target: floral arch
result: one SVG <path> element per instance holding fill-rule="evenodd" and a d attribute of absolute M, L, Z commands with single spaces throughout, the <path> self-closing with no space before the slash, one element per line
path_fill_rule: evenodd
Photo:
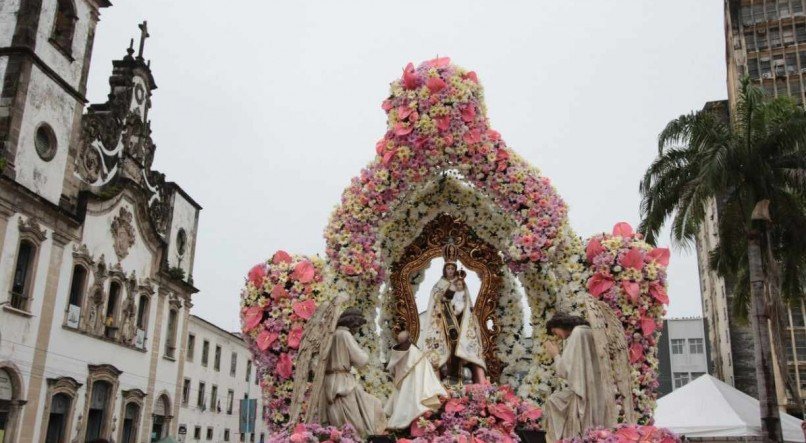
<path fill-rule="evenodd" d="M 630 348 L 635 402 L 642 422 L 650 422 L 656 387 L 657 350 L 655 345 L 665 300 L 665 271 L 669 250 L 652 248 L 624 224 L 617 225 L 612 234 L 603 234 L 585 242 L 571 230 L 567 217 L 567 207 L 549 181 L 505 144 L 488 123 L 482 88 L 475 73 L 451 64 L 448 58 L 436 58 L 415 67 L 409 63 L 401 78 L 391 84 L 390 96 L 381 104 L 388 117 L 386 134 L 376 144 L 376 156 L 348 185 L 325 230 L 326 260 L 279 252 L 250 271 L 241 299 L 243 328 L 259 367 L 265 402 L 273 412 L 265 418 L 274 428 L 282 428 L 289 420 L 287 408 L 303 325 L 321 303 L 341 291 L 372 320 L 359 333 L 359 343 L 371 352 L 370 363 L 360 375 L 367 391 L 384 398 L 392 390 L 382 364 L 385 351 L 391 345 L 395 306 L 389 279 L 391 268 L 426 225 L 442 213 L 462 218 L 479 238 L 498 249 L 504 264 L 497 311 L 501 332 L 495 340 L 499 359 L 505 364 L 500 380 L 514 387 L 519 395 L 541 404 L 558 386 L 550 361 L 542 346 L 546 339 L 545 323 L 558 309 L 583 314 L 590 295 L 606 301 L 621 319 Z M 524 297 L 530 308 L 531 340 L 523 336 Z"/>

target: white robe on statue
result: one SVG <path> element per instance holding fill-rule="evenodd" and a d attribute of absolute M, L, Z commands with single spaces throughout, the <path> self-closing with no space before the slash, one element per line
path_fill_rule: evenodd
<path fill-rule="evenodd" d="M 365 438 L 370 435 L 382 434 L 386 426 L 386 417 L 380 400 L 364 391 L 350 371 L 353 366 L 359 368 L 365 366 L 369 360 L 369 356 L 358 344 L 348 328 L 338 327 L 334 333 L 332 340 L 323 387 L 324 391 L 320 405 L 320 417 L 327 420 L 330 425 L 340 427 L 347 423 L 351 424 L 361 436 Z"/>
<path fill-rule="evenodd" d="M 450 288 L 450 281 L 442 277 L 433 287 L 426 312 L 420 330 L 417 345 L 423 352 L 427 353 L 433 367 L 437 369 L 446 364 L 450 356 L 450 347 L 442 311 L 442 302 L 444 294 Z M 454 354 L 467 362 L 475 364 L 486 370 L 486 366 L 483 356 L 480 328 L 477 318 L 472 312 L 472 303 L 467 290 L 455 292 L 451 304 L 453 309 L 460 309 L 462 317 L 459 327 L 459 337 Z"/>
<path fill-rule="evenodd" d="M 547 433 L 546 438 L 549 443 L 562 439 L 581 436 L 585 431 L 596 426 L 613 427 L 617 423 L 609 422 L 612 415 L 609 409 L 614 406 L 615 398 L 613 387 L 604 382 L 604 372 L 598 357 L 592 329 L 587 326 L 576 326 L 568 338 L 561 356 L 555 357 L 555 369 L 558 376 L 566 380 L 567 387 L 551 395 L 545 404 Z"/>
<path fill-rule="evenodd" d="M 386 404 L 386 413 L 389 417 L 387 427 L 391 429 L 401 429 L 408 428 L 413 421 L 428 410 L 436 411 L 440 406 L 439 396 L 447 396 L 447 392 L 442 385 L 425 355 L 413 344 L 405 351 L 392 349 L 387 369 L 393 374 L 395 387 L 395 391 Z"/>

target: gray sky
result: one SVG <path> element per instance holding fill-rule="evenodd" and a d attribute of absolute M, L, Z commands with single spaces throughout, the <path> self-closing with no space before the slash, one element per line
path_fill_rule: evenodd
<path fill-rule="evenodd" d="M 548 175 L 570 207 L 571 224 L 583 237 L 611 229 L 618 220 L 638 224 L 638 180 L 656 153 L 657 134 L 669 120 L 726 94 L 722 2 L 717 0 L 523 1 L 298 1 L 120 0 L 103 12 L 97 31 L 88 94 L 92 102 L 105 101 L 112 59 L 121 58 L 130 38 L 138 35 L 137 22 L 148 20 L 151 37 L 145 46 L 157 84 L 150 116 L 157 149 L 155 166 L 203 205 L 193 279 L 201 291 L 194 300 L 195 313 L 229 329 L 236 329 L 238 296 L 247 269 L 280 248 L 301 254 L 324 251 L 322 232 L 346 185 L 374 155 L 374 144 L 385 131 L 385 116 L 379 105 L 404 65 L 442 55 L 477 73 L 484 87 L 491 122 L 510 146 Z M 696 260 L 692 252 L 674 251 L 670 268 L 670 316 L 699 315 L 701 310 Z"/>

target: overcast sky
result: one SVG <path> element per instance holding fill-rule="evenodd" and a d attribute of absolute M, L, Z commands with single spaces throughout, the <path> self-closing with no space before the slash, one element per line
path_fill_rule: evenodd
<path fill-rule="evenodd" d="M 201 292 L 194 297 L 194 313 L 228 329 L 237 329 L 238 295 L 247 269 L 279 249 L 312 254 L 324 251 L 322 231 L 345 186 L 374 155 L 374 144 L 385 131 L 385 116 L 379 105 L 405 64 L 447 54 L 457 64 L 476 71 L 484 87 L 491 122 L 510 146 L 548 175 L 570 207 L 570 223 L 584 237 L 610 229 L 618 221 L 639 222 L 638 180 L 656 153 L 657 132 L 671 119 L 726 95 L 722 2 L 718 0 L 524 1 L 306 1 L 116 0 L 113 7 L 103 10 L 96 37 L 87 93 L 92 102 L 106 101 L 111 61 L 124 55 L 130 38 L 138 36 L 137 23 L 147 19 L 151 36 L 145 47 L 157 84 L 150 116 L 157 149 L 154 166 L 176 182 L 204 207 L 200 219 L 193 280 Z M 671 316 L 700 315 L 702 309 L 694 251 L 674 251 L 669 271 Z"/>

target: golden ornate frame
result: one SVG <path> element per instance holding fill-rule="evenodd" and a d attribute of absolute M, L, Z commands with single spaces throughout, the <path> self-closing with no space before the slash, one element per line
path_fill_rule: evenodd
<path fill-rule="evenodd" d="M 495 314 L 502 285 L 504 263 L 497 249 L 477 236 L 473 230 L 460 218 L 445 214 L 441 214 L 426 224 L 421 233 L 404 251 L 400 259 L 392 265 L 390 278 L 395 302 L 395 314 L 394 327 L 395 333 L 405 329 L 409 331 L 412 341 L 416 343 L 420 330 L 418 310 L 411 283 L 412 277 L 427 267 L 431 260 L 442 255 L 446 244 L 451 243 L 457 247 L 459 260 L 470 269 L 480 275 L 481 285 L 473 310 L 480 324 L 482 343 L 488 376 L 493 381 L 497 381 L 503 369 L 503 365 L 496 355 L 495 339 L 500 330 Z M 492 327 L 488 327 L 488 321 L 492 322 Z"/>

